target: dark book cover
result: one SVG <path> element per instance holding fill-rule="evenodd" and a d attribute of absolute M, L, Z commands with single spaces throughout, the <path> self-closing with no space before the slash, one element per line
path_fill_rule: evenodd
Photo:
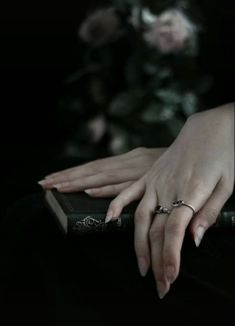
<path fill-rule="evenodd" d="M 67 235 L 71 233 L 80 235 L 85 234 L 91 234 L 105 232 L 116 232 L 132 230 L 134 226 L 134 213 L 139 202 L 140 201 L 135 201 L 123 209 L 120 217 L 116 221 L 112 221 L 108 223 L 105 223 L 106 212 L 112 199 L 110 198 L 91 198 L 85 192 L 73 193 L 61 193 L 56 190 L 47 190 L 45 193 L 45 199 L 48 207 L 56 219 L 57 222 L 63 233 Z M 234 229 L 235 231 L 235 214 L 234 210 L 224 208 L 221 212 L 213 228 Z"/>
<path fill-rule="evenodd" d="M 83 192 L 73 193 L 61 193 L 54 189 L 45 191 L 45 197 L 47 205 L 57 221 L 64 234 L 76 233 L 81 235 L 84 234 L 102 232 L 116 232 L 130 230 L 134 225 L 134 212 L 138 204 L 137 200 L 124 208 L 122 214 L 116 221 L 112 221 L 108 223 L 105 223 L 105 219 L 108 207 L 112 199 L 110 198 L 92 198 Z"/>

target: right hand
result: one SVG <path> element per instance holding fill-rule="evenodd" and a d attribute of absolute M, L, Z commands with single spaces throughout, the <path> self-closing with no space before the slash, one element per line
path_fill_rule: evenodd
<path fill-rule="evenodd" d="M 93 197 L 112 197 L 118 195 L 123 190 L 130 186 L 134 182 L 140 178 L 151 168 L 153 164 L 166 150 L 166 148 L 144 148 L 140 147 L 120 155 L 97 160 L 78 166 L 77 166 L 51 174 L 45 177 L 46 178 L 38 183 L 45 189 L 55 188 L 61 192 L 65 192 L 86 191 L 86 193 Z"/>

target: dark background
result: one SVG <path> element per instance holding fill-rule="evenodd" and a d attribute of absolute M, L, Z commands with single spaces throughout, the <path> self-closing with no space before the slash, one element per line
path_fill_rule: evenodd
<path fill-rule="evenodd" d="M 94 3 L 99 4 L 103 1 L 89 1 L 82 4 L 72 6 L 66 2 L 51 8 L 47 5 L 35 2 L 29 7 L 22 4 L 9 4 L 8 8 L 1 9 L 0 32 L 0 83 L 1 125 L 1 175 L 2 203 L 1 207 L 3 211 L 17 199 L 27 194 L 39 191 L 37 183 L 45 174 L 62 167 L 67 163 L 60 160 L 60 148 L 64 141 L 69 135 L 68 131 L 61 129 L 57 115 L 57 102 L 64 89 L 63 79 L 77 67 L 79 60 L 79 44 L 77 36 L 77 31 L 80 21 L 90 9 Z M 212 74 L 215 82 L 213 87 L 206 97 L 207 104 L 211 107 L 227 102 L 234 101 L 234 60 L 235 56 L 234 45 L 234 25 L 235 9 L 234 1 L 217 1 L 200 1 L 208 29 L 202 34 L 201 43 L 202 52 L 198 62 L 206 72 Z"/>
<path fill-rule="evenodd" d="M 15 200 L 30 192 L 39 190 L 36 182 L 47 172 L 55 166 L 61 143 L 66 136 L 63 131 L 58 129 L 57 118 L 57 101 L 63 89 L 64 78 L 76 67 L 79 55 L 79 51 L 77 39 L 77 29 L 81 18 L 84 14 L 85 9 L 80 4 L 79 9 L 66 6 L 57 7 L 56 11 L 45 6 L 38 6 L 34 3 L 32 8 L 19 6 L 18 8 L 14 7 L 14 15 L 10 8 L 5 9 L 6 14 L 2 17 L 0 29 L 1 57 L 0 63 L 1 97 L 1 149 L 2 173 L 3 209 Z"/>

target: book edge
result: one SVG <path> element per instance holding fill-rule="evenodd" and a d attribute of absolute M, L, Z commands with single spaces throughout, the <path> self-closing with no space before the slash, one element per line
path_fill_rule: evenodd
<path fill-rule="evenodd" d="M 66 214 L 51 190 L 46 190 L 45 194 L 45 198 L 50 208 L 58 220 L 60 226 L 67 235 L 68 231 L 68 218 Z"/>

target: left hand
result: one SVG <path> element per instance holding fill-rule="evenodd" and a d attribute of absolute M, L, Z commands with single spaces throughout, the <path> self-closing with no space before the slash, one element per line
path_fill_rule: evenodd
<path fill-rule="evenodd" d="M 113 197 L 117 195 L 126 188 L 145 174 L 159 157 L 165 152 L 166 148 L 148 148 L 140 147 L 123 154 L 96 160 L 51 174 L 38 183 L 45 189 L 57 188 L 58 191 L 63 192 L 67 192 L 84 191 L 92 197 Z"/>
<path fill-rule="evenodd" d="M 153 271 L 160 299 L 168 292 L 171 284 L 175 281 L 179 273 L 180 265 L 180 253 L 186 229 L 189 224 L 195 242 L 198 247 L 206 230 L 215 222 L 220 211 L 225 203 L 232 194 L 234 182 L 234 110 L 233 105 L 225 105 L 225 106 L 195 114 L 188 119 L 175 141 L 144 176 L 120 193 L 111 203 L 107 213 L 106 221 L 120 217 L 122 209 L 132 201 L 137 199 L 142 198 L 135 214 L 135 248 L 140 272 L 144 277 L 151 264 Z M 158 215 L 152 220 L 153 212 L 157 205 L 161 205 L 170 209 L 171 213 Z M 187 204 L 192 205 L 196 212 L 186 206 L 172 207 L 172 201 L 183 200 Z"/>

